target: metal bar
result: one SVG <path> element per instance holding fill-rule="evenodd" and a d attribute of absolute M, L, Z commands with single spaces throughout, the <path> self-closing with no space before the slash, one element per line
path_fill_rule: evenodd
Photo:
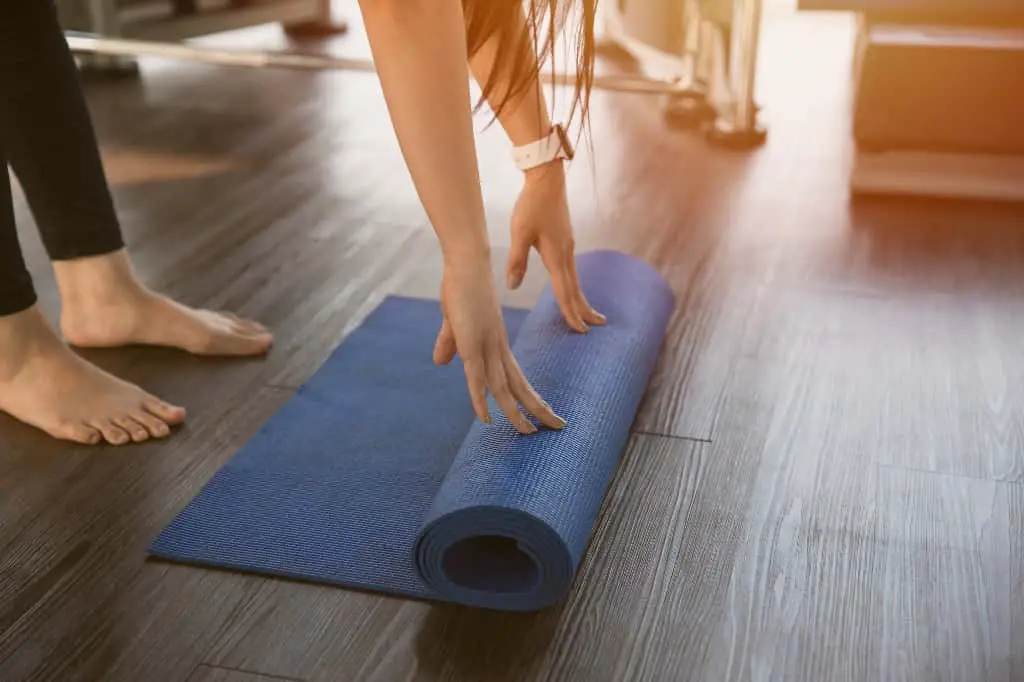
<path fill-rule="evenodd" d="M 758 127 L 757 110 L 755 102 L 756 72 L 762 16 L 762 0 L 734 0 L 729 55 L 730 80 L 735 101 L 732 124 L 734 130 L 754 130 Z"/>
<path fill-rule="evenodd" d="M 198 46 L 181 43 L 137 40 L 100 36 L 94 34 L 68 31 L 64 35 L 72 52 L 113 56 L 147 57 L 198 62 L 215 65 L 250 68 L 272 68 L 319 71 L 324 70 L 342 70 L 376 72 L 372 60 L 276 51 L 264 51 L 232 50 Z M 645 94 L 676 94 L 686 90 L 686 84 L 677 80 L 652 78 L 632 75 L 600 75 L 594 77 L 593 85 L 594 89 Z M 576 76 L 560 73 L 542 72 L 541 79 L 544 83 L 565 86 L 575 86 Z"/>
<path fill-rule="evenodd" d="M 295 53 L 230 50 L 190 45 L 182 43 L 116 38 L 80 32 L 68 31 L 64 34 L 71 51 L 77 53 L 158 58 L 172 60 L 191 61 L 223 66 L 254 68 L 275 68 L 305 70 L 338 70 L 375 71 L 371 61 Z"/>

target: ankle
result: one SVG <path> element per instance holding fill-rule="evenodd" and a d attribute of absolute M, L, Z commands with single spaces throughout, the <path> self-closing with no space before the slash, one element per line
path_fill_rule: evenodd
<path fill-rule="evenodd" d="M 33 358 L 61 348 L 62 344 L 59 338 L 37 305 L 26 310 L 12 315 L 0 317 L 0 383 L 10 381 L 22 372 Z"/>
<path fill-rule="evenodd" d="M 112 253 L 96 256 L 54 262 L 53 267 L 63 303 L 67 307 L 76 307 L 122 299 L 126 294 L 131 295 L 141 292 L 141 288 L 125 250 L 122 249 Z"/>

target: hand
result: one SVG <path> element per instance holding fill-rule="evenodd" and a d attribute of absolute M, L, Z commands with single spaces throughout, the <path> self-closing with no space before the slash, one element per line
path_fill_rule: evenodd
<path fill-rule="evenodd" d="M 528 382 L 511 352 L 488 258 L 455 265 L 446 264 L 442 281 L 441 302 L 444 320 L 434 350 L 433 359 L 436 364 L 448 364 L 458 352 L 462 359 L 474 411 L 483 422 L 490 423 L 487 401 L 488 389 L 513 426 L 521 433 L 535 433 L 537 429 L 518 408 L 520 404 L 543 424 L 554 429 L 562 429 L 566 422 L 555 414 Z"/>
<path fill-rule="evenodd" d="M 581 289 L 575 265 L 574 240 L 568 205 L 563 165 L 560 161 L 535 168 L 527 172 L 524 186 L 514 208 L 511 225 L 511 246 L 507 269 L 507 284 L 512 290 L 519 287 L 525 275 L 531 246 L 538 251 L 551 278 L 552 290 L 567 324 L 578 333 L 588 332 L 588 325 L 603 325 L 606 321 L 604 316 L 592 308 Z"/>

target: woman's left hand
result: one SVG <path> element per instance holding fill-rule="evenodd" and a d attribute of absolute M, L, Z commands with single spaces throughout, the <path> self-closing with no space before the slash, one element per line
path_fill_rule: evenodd
<path fill-rule="evenodd" d="M 526 273 L 530 249 L 535 248 L 540 255 L 551 279 L 552 290 L 567 324 L 578 333 L 586 333 L 591 325 L 603 325 L 607 319 L 589 304 L 580 286 L 575 264 L 575 247 L 572 226 L 570 218 L 563 165 L 560 161 L 527 171 L 524 185 L 514 208 L 511 224 L 511 247 L 507 267 L 507 284 L 512 290 L 519 287 Z"/>

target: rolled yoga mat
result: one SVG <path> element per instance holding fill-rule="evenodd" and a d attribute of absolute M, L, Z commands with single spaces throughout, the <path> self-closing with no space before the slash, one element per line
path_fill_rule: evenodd
<path fill-rule="evenodd" d="M 438 368 L 430 359 L 442 318 L 438 302 L 398 297 L 387 298 L 341 345 L 294 397 L 223 467 L 154 542 L 150 553 L 159 558 L 500 610 L 535 611 L 558 601 L 571 587 L 658 356 L 675 300 L 666 282 L 646 263 L 619 253 L 602 251 L 580 255 L 577 264 L 581 284 L 592 304 L 607 315 L 608 323 L 583 336 L 568 329 L 549 289 L 531 311 L 504 310 L 514 354 L 534 387 L 569 424 L 562 430 L 520 436 L 492 402 L 489 426 L 475 419 L 460 363 Z"/>

